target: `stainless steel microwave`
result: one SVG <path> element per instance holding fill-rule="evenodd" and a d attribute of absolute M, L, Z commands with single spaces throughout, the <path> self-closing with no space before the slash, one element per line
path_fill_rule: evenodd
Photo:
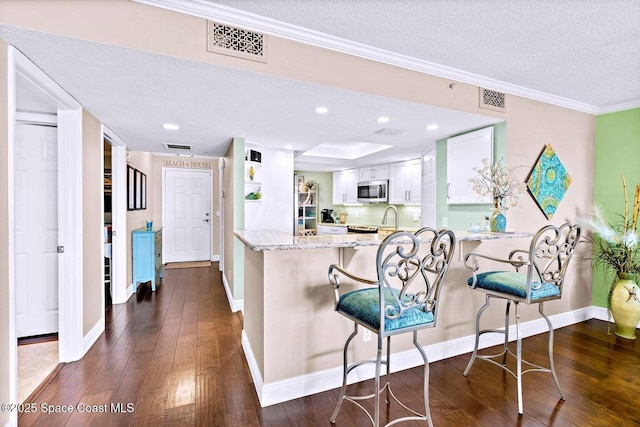
<path fill-rule="evenodd" d="M 359 182 L 357 185 L 357 201 L 363 203 L 383 203 L 388 202 L 388 180 L 375 180 L 373 181 L 369 181 Z"/>

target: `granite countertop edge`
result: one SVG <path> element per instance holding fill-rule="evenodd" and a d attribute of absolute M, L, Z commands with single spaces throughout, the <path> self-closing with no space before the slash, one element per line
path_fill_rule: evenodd
<path fill-rule="evenodd" d="M 337 248 L 354 248 L 372 246 L 378 246 L 386 236 L 381 236 L 376 233 L 368 234 L 354 234 L 307 236 L 295 236 L 276 230 L 235 230 L 234 235 L 252 251 L 268 251 L 314 249 Z M 495 240 L 532 237 L 534 232 L 508 231 L 503 233 L 459 231 L 453 230 L 458 242 Z"/>

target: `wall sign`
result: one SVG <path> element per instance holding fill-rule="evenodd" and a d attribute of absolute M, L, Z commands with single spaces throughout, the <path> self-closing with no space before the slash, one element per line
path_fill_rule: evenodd
<path fill-rule="evenodd" d="M 163 166 L 166 167 L 176 168 L 195 169 L 210 169 L 211 163 L 210 161 L 196 160 L 171 159 L 163 159 Z"/>

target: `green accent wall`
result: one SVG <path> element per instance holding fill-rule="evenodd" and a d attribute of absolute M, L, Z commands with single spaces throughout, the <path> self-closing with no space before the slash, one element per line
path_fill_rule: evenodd
<path fill-rule="evenodd" d="M 453 229 L 464 230 L 469 229 L 471 223 L 481 224 L 484 217 L 491 214 L 493 207 L 489 204 L 461 204 L 449 205 L 447 202 L 447 140 L 443 139 L 436 142 L 436 172 L 437 176 L 436 199 L 436 221 L 438 227 L 443 227 L 442 221 L 443 217 L 448 217 L 448 227 Z M 506 149 L 507 145 L 506 136 L 506 121 L 493 125 L 494 131 L 494 143 L 493 150 L 494 160 L 501 160 L 506 163 Z M 480 158 L 478 161 L 478 167 L 482 167 Z M 472 129 L 467 132 L 473 131 L 477 129 Z"/>
<path fill-rule="evenodd" d="M 601 115 L 596 117 L 596 122 L 594 188 L 594 201 L 597 206 L 601 207 L 606 219 L 614 222 L 618 219 L 615 214 L 622 214 L 624 209 L 624 197 L 621 178 L 624 173 L 627 186 L 629 204 L 633 203 L 635 185 L 640 183 L 640 108 Z M 606 307 L 608 288 L 614 277 L 614 272 L 607 272 L 594 268 L 593 273 L 593 292 L 592 301 L 595 306 Z"/>

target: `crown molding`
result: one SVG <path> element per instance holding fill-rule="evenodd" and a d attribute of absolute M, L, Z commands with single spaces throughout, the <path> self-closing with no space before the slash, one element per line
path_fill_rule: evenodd
<path fill-rule="evenodd" d="M 636 101 L 603 108 L 502 81 L 471 73 L 454 68 L 377 48 L 360 43 L 347 40 L 327 34 L 257 15 L 204 0 L 132 0 L 140 3 L 211 20 L 227 25 L 235 26 L 330 50 L 355 56 L 370 60 L 468 84 L 566 108 L 595 115 L 624 110 L 640 106 L 640 101 Z"/>

